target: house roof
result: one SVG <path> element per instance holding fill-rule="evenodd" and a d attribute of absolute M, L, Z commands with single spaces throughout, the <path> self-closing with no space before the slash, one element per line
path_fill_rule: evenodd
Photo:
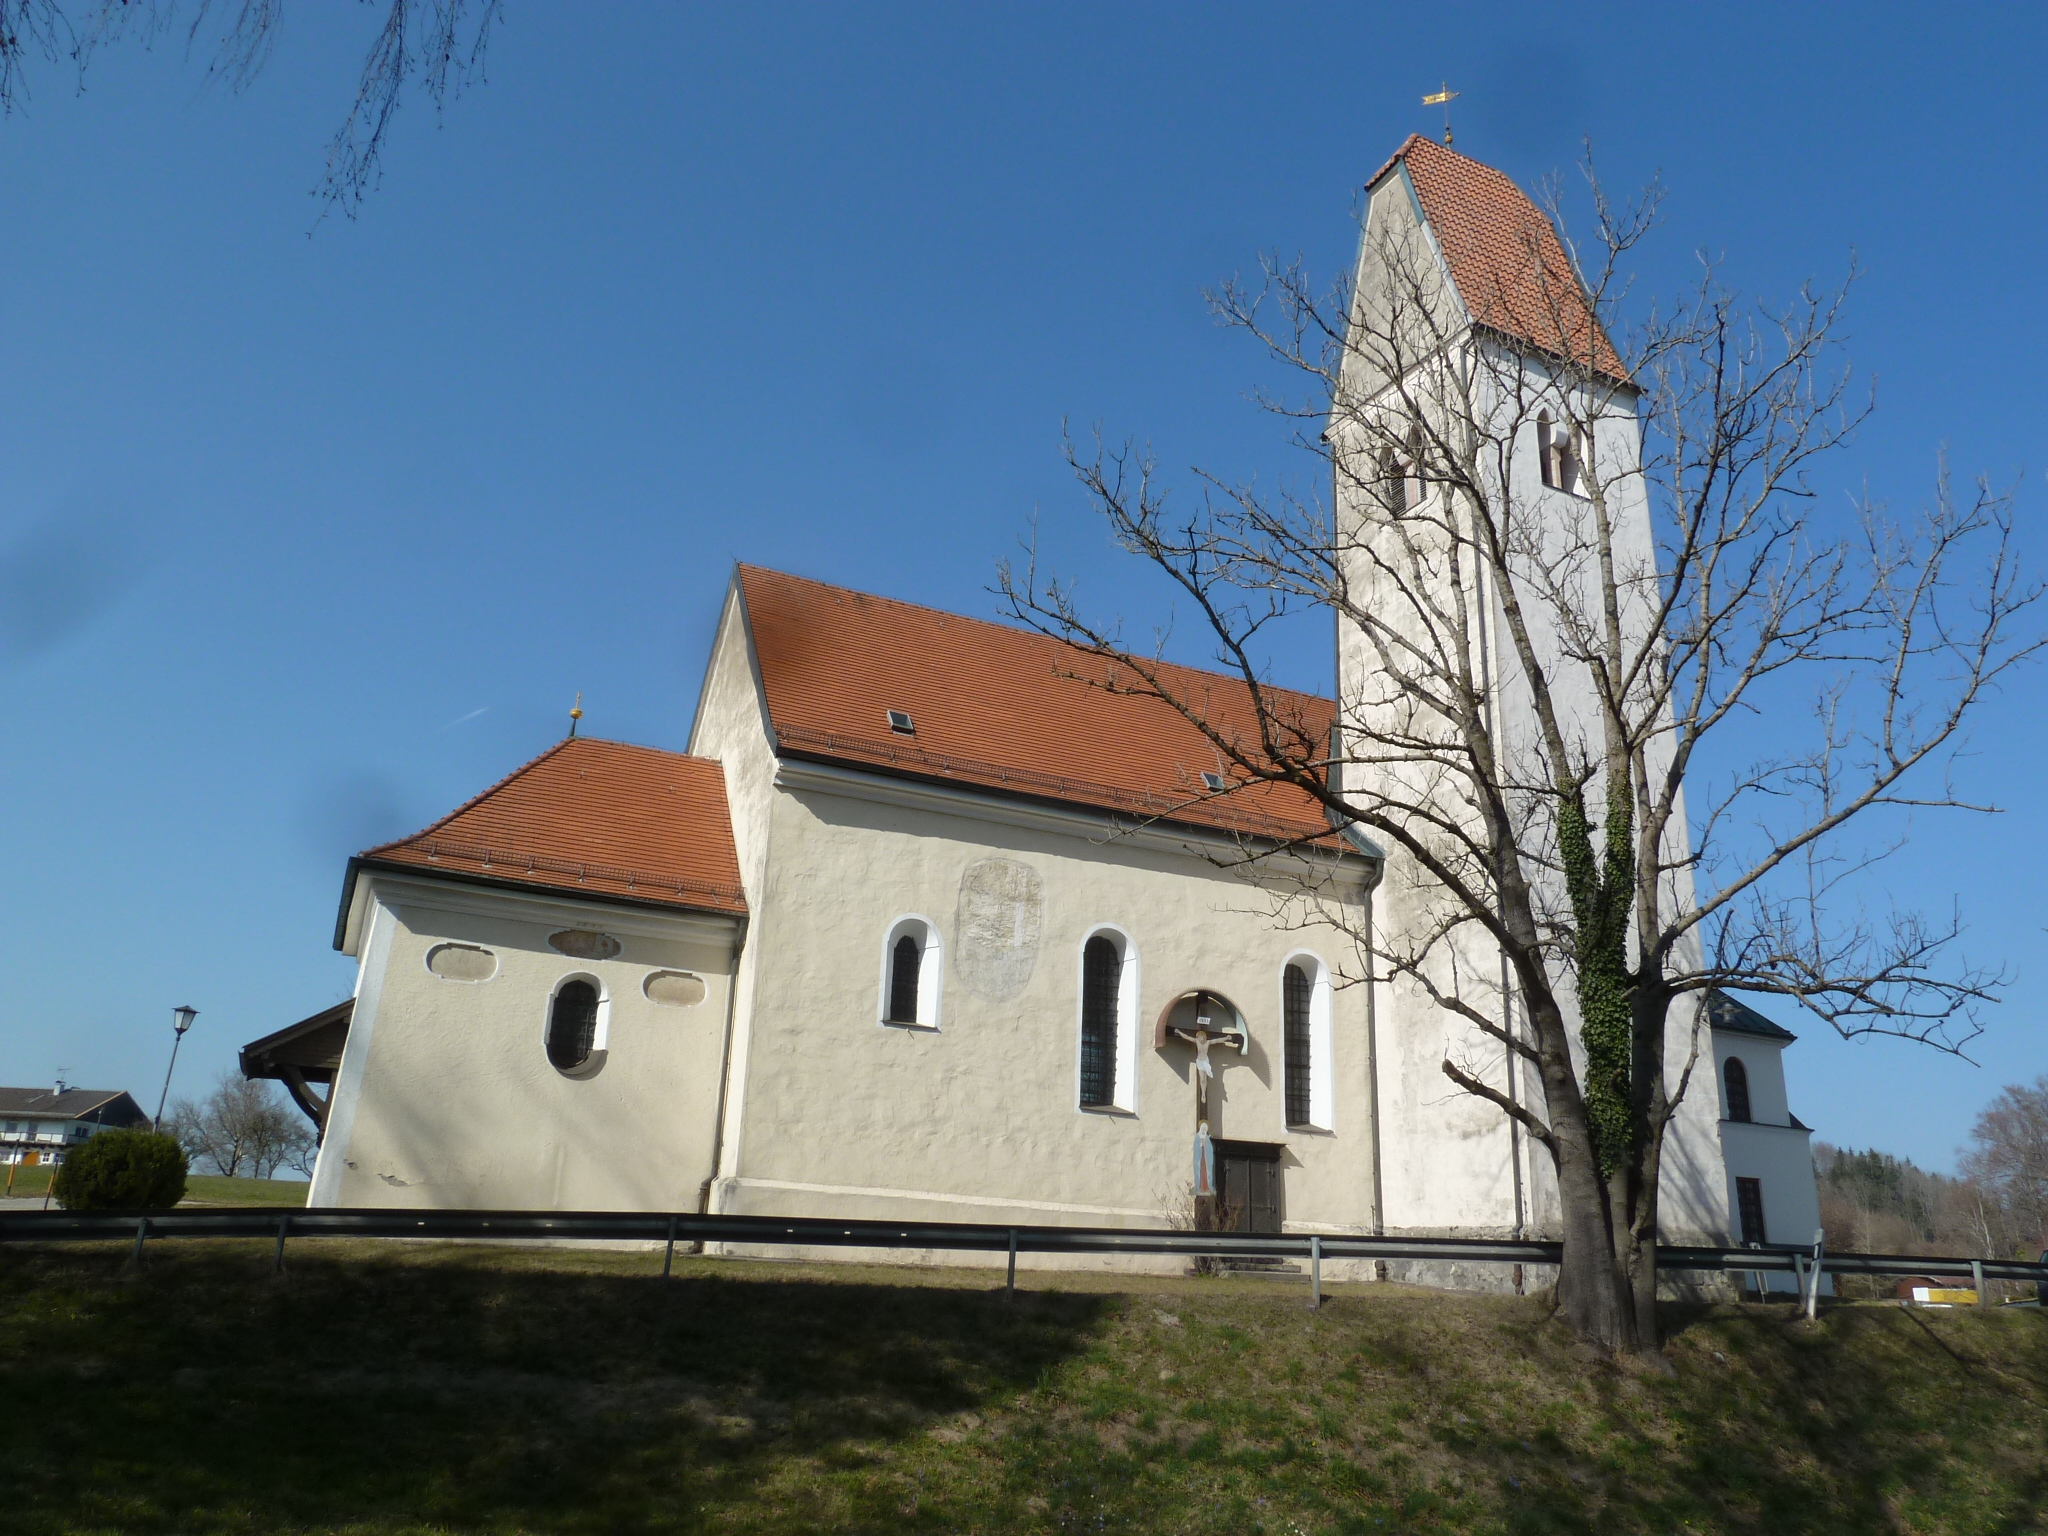
<path fill-rule="evenodd" d="M 403 868 L 644 904 L 734 914 L 746 912 L 720 763 L 707 759 L 600 739 L 573 737 L 565 739 L 419 833 L 366 850 L 353 861 L 341 919 L 345 922 L 357 865 Z"/>
<path fill-rule="evenodd" d="M 50 1119 L 92 1119 L 96 1117 L 120 1123 L 147 1118 L 125 1091 L 69 1088 L 60 1093 L 53 1088 L 0 1088 L 0 1115 L 26 1115 Z"/>
<path fill-rule="evenodd" d="M 1798 1037 L 1727 993 L 1715 989 L 1706 993 L 1711 1027 L 1719 1032 L 1749 1035 L 1789 1043 Z"/>
<path fill-rule="evenodd" d="M 1512 180 L 1503 173 L 1417 134 L 1411 136 L 1367 184 L 1369 192 L 1402 163 L 1473 321 L 1554 356 L 1565 357 L 1619 380 L 1627 379 L 1626 370 L 1592 311 L 1552 224 Z"/>
<path fill-rule="evenodd" d="M 1137 680 L 1048 636 L 744 565 L 738 576 L 778 753 L 1265 838 L 1331 841 L 1331 825 L 1318 801 L 1289 785 L 1251 784 L 1218 795 L 1207 791 L 1200 774 L 1225 770 L 1220 753 L 1194 724 L 1162 700 L 1109 692 L 1103 685 Z M 1164 680 L 1228 740 L 1257 744 L 1259 722 L 1251 691 L 1239 677 L 1167 665 Z M 1289 690 L 1269 689 L 1272 708 L 1321 753 L 1334 717 L 1333 701 Z M 892 731 L 889 710 L 908 713 L 915 734 Z"/>

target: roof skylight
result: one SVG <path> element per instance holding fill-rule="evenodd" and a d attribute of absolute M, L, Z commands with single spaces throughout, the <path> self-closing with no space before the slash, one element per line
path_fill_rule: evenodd
<path fill-rule="evenodd" d="M 889 727 L 892 732 L 909 735 L 915 734 L 914 722 L 908 712 L 897 709 L 887 709 L 886 714 Z"/>
<path fill-rule="evenodd" d="M 1205 771 L 1200 774 L 1203 784 L 1210 792 L 1222 792 L 1226 787 L 1226 781 L 1223 775 L 1219 773 Z"/>

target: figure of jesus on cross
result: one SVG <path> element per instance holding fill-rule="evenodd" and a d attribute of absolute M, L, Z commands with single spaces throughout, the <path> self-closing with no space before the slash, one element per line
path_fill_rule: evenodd
<path fill-rule="evenodd" d="M 1195 1071 L 1192 1077 L 1195 1093 L 1195 1118 L 1198 1124 L 1209 1123 L 1211 1118 L 1208 1089 L 1216 1077 L 1209 1053 L 1218 1046 L 1228 1046 L 1242 1055 L 1246 1045 L 1244 1032 L 1232 1023 L 1218 1019 L 1230 1006 L 1204 992 L 1198 992 L 1195 996 L 1193 1027 L 1170 1025 L 1167 1033 L 1192 1045 L 1195 1051 Z"/>

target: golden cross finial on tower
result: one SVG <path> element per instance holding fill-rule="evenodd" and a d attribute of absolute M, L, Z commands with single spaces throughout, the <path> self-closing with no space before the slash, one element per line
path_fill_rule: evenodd
<path fill-rule="evenodd" d="M 1444 105 L 1444 142 L 1447 147 L 1453 144 L 1453 138 L 1450 120 L 1449 102 L 1462 94 L 1449 90 L 1447 82 L 1443 82 L 1438 93 L 1426 95 L 1421 99 L 1424 105 Z"/>
<path fill-rule="evenodd" d="M 581 698 L 581 693 L 578 689 L 575 703 L 569 713 L 571 722 L 569 736 L 573 738 L 577 733 L 577 724 L 582 717 L 583 712 L 580 706 Z"/>

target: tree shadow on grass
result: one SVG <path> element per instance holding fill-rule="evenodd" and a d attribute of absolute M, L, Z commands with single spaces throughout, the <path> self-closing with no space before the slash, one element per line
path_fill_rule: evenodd
<path fill-rule="evenodd" d="M 108 1250 L 0 1255 L 0 1389 L 35 1412 L 11 1416 L 11 1531 L 503 1530 L 584 1532 L 918 1527 L 916 1487 L 892 1469 L 896 1447 L 963 1414 L 992 1411 L 1084 1348 L 1110 1297 L 978 1289 L 718 1274 L 702 1263 L 665 1282 L 646 1259 L 305 1246 L 284 1282 L 270 1280 L 254 1244 L 165 1244 L 138 1283 L 123 1283 Z"/>

